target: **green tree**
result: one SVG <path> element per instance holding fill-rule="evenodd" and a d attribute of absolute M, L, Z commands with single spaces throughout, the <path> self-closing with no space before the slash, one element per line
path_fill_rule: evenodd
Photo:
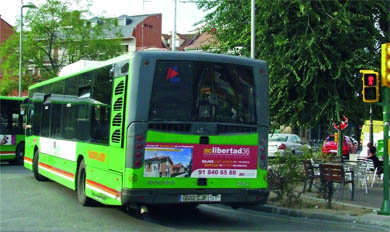
<path fill-rule="evenodd" d="M 288 125 L 295 127 L 312 127 L 325 123 L 329 126 L 334 121 L 339 121 L 340 114 L 344 114 L 357 126 L 362 118 L 368 118 L 368 104 L 362 103 L 361 90 L 362 82 L 359 75 L 359 69 L 380 69 L 380 43 L 390 42 L 390 2 L 382 0 L 370 1 L 357 1 L 337 0 L 331 1 L 319 0 L 315 1 L 301 0 L 256 0 L 256 58 L 266 60 L 269 65 L 270 109 L 273 126 Z M 206 29 L 216 28 L 215 35 L 220 45 L 220 52 L 232 51 L 233 48 L 242 47 L 239 54 L 249 56 L 250 46 L 250 1 L 223 0 L 217 1 L 197 0 L 198 8 L 211 12 L 205 17 Z M 378 106 L 374 111 L 379 112 Z"/>
<path fill-rule="evenodd" d="M 64 65 L 75 62 L 82 59 L 93 60 L 104 60 L 116 56 L 120 54 L 120 37 L 121 31 L 112 27 L 117 25 L 114 19 L 100 18 L 95 17 L 89 20 L 87 19 L 92 17 L 87 2 L 75 0 L 66 1 L 62 0 L 48 0 L 37 9 L 32 9 L 28 11 L 23 20 L 23 89 L 27 89 L 28 86 L 35 82 L 45 80 L 56 76 Z M 0 84 L 0 94 L 6 95 L 18 89 L 17 79 L 19 66 L 19 32 L 17 32 L 0 47 L 0 58 L 1 62 L 0 67 L 4 72 L 4 77 Z M 80 4 L 87 3 L 86 9 L 78 10 L 71 10 L 70 7 L 75 8 L 75 4 Z M 33 68 L 41 74 L 33 76 L 27 73 L 27 68 Z M 20 28 L 17 24 L 16 28 Z"/>

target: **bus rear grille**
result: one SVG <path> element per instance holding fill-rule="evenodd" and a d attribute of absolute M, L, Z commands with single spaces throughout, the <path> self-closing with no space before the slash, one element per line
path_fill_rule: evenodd
<path fill-rule="evenodd" d="M 112 126 L 113 125 L 114 126 L 121 126 L 122 118 L 121 113 L 117 113 L 119 114 L 116 114 L 113 120 Z"/>
<path fill-rule="evenodd" d="M 187 123 L 150 123 L 148 128 L 151 129 L 155 130 L 168 131 L 189 132 L 191 128 L 191 124 Z"/>
<path fill-rule="evenodd" d="M 223 125 L 219 124 L 218 123 L 217 128 L 218 133 L 230 133 L 251 132 L 255 132 L 257 131 L 257 127 L 246 126 L 228 125 Z"/>
<path fill-rule="evenodd" d="M 119 143 L 121 140 L 121 136 L 120 131 L 118 128 L 117 131 L 116 129 L 112 135 L 111 141 L 114 143 Z"/>
<path fill-rule="evenodd" d="M 119 98 L 118 98 L 114 104 L 114 111 L 121 111 L 122 109 L 123 102 L 123 98 L 121 97 Z"/>
<path fill-rule="evenodd" d="M 115 91 L 115 95 L 118 95 L 123 94 L 124 90 L 124 81 L 122 81 L 116 86 Z"/>

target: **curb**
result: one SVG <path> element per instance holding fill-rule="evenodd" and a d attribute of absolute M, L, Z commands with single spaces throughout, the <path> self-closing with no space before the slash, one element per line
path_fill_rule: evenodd
<path fill-rule="evenodd" d="M 332 203 L 332 204 L 346 206 L 350 207 L 359 208 L 369 209 L 377 212 L 378 208 L 366 206 L 363 206 L 349 203 L 343 202 L 337 200 L 333 200 Z M 326 201 L 324 199 L 315 197 L 302 195 L 301 197 L 304 199 L 306 199 L 319 202 L 326 203 Z"/>
<path fill-rule="evenodd" d="M 363 224 L 368 224 L 372 225 L 381 226 L 388 228 L 390 227 L 390 216 L 384 216 L 373 213 L 361 216 L 353 216 L 343 213 L 333 215 L 324 213 L 316 212 L 318 213 L 310 212 L 305 212 L 304 210 L 294 209 L 287 208 L 274 206 L 265 204 L 266 205 L 260 205 L 249 208 L 259 210 L 267 213 L 271 213 L 284 215 L 296 217 L 301 217 L 314 219 L 327 220 L 333 221 L 354 223 Z"/>

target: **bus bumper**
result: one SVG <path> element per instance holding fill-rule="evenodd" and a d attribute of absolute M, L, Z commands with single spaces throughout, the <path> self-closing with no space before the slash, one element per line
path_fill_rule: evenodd
<path fill-rule="evenodd" d="M 143 190 L 135 189 L 123 189 L 121 193 L 122 205 L 137 204 L 235 204 L 246 205 L 265 204 L 269 195 L 269 191 L 264 189 L 141 189 Z M 203 196 L 207 195 L 220 196 L 216 202 L 215 198 L 211 201 L 195 200 L 183 201 L 183 196 L 189 196 L 188 195 Z"/>

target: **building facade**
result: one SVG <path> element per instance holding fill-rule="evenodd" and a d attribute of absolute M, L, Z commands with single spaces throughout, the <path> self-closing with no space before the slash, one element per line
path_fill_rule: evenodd
<path fill-rule="evenodd" d="M 147 15 L 141 15 L 133 16 L 123 15 L 115 18 L 115 24 L 110 25 L 110 30 L 105 32 L 104 39 L 107 40 L 120 38 L 121 42 L 122 52 L 123 54 L 140 50 L 150 49 L 154 48 L 161 49 L 163 48 L 161 41 L 162 19 L 162 14 L 149 14 Z M 76 72 L 89 67 L 91 65 L 97 63 L 97 61 L 81 60 L 72 64 L 66 63 L 61 65 L 60 72 L 56 75 L 64 75 Z M 66 55 L 66 49 L 54 48 L 55 60 L 62 60 L 62 56 Z M 35 77 L 41 76 L 41 70 L 33 66 L 29 66 L 28 72 Z M 99 17 L 95 17 L 87 21 L 93 25 L 99 24 L 104 22 Z M 48 60 L 46 65 L 50 65 Z"/>
<path fill-rule="evenodd" d="M 123 15 L 116 18 L 117 23 L 110 31 L 106 32 L 106 39 L 112 39 L 118 37 L 118 32 L 120 32 L 121 42 L 123 53 L 132 52 L 139 50 L 143 50 L 147 49 L 156 48 L 160 49 L 163 48 L 161 41 L 162 27 L 162 14 L 149 14 L 147 15 L 141 15 L 133 16 Z M 96 17 L 89 20 L 92 23 L 98 23 L 100 19 Z"/>
<path fill-rule="evenodd" d="M 0 16 L 0 47 L 14 32 L 14 30 L 12 26 L 2 18 L 1 19 L 1 14 Z M 0 81 L 3 77 L 3 72 L 0 68 Z"/>

